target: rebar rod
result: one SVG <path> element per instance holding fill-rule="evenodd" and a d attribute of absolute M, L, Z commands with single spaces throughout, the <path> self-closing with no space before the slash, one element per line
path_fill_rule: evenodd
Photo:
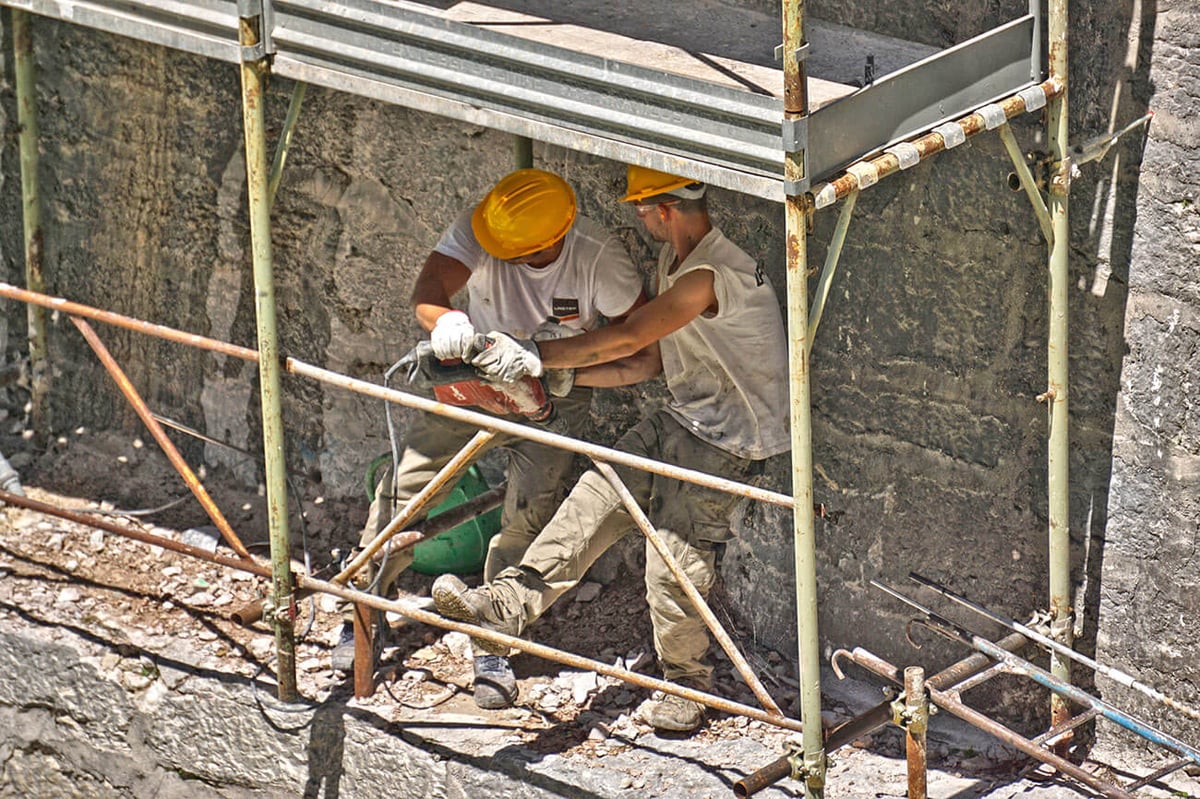
<path fill-rule="evenodd" d="M 470 467 L 495 436 L 492 432 L 480 430 L 447 462 L 421 490 L 417 492 L 391 520 L 330 582 L 344 584 L 362 569 L 386 543 L 419 515 L 446 486 L 451 485 Z"/>
<path fill-rule="evenodd" d="M 830 753 L 891 722 L 893 716 L 891 700 L 886 700 L 829 731 L 825 741 L 826 752 Z M 926 685 L 957 691 L 961 689 L 962 683 L 975 677 L 981 671 L 994 662 L 982 653 L 975 652 L 926 680 Z M 783 756 L 756 771 L 734 784 L 734 794 L 739 797 L 748 797 L 791 775 L 791 764 L 789 756 Z M 1018 651 L 1028 643 L 1020 634 L 1010 634 L 996 644 L 1010 651 Z M 899 683 L 899 672 L 885 676 L 893 681 Z M 843 650 L 833 656 L 850 655 Z"/>
<path fill-rule="evenodd" d="M 1001 140 L 1013 164 L 1015 173 L 1030 202 L 1046 242 L 1051 245 L 1055 239 L 1048 209 L 1030 169 L 1024 158 L 1014 134 L 1006 122 L 997 129 Z"/>
<path fill-rule="evenodd" d="M 229 546 L 241 557 L 250 559 L 251 555 L 205 488 L 151 412 L 149 408 L 132 383 L 88 322 L 79 317 L 71 316 L 71 321 L 79 330 L 130 405 L 146 427 Z"/>
<path fill-rule="evenodd" d="M 929 713 L 929 701 L 926 691 L 924 669 L 918 665 L 905 668 L 905 720 L 908 799 L 927 799 L 927 732 Z"/>
<path fill-rule="evenodd" d="M 480 627 L 454 621 L 433 613 L 421 610 L 403 601 L 385 599 L 379 596 L 296 573 L 297 588 L 310 593 L 325 593 L 381 611 L 395 613 L 421 623 L 487 640 L 577 669 L 591 671 L 652 691 L 657 690 L 693 701 L 719 711 L 742 716 L 795 732 L 802 731 L 802 723 L 792 718 L 774 716 L 762 710 L 666 681 Z M 165 538 L 120 527 L 109 522 L 0 490 L 0 502 L 62 518 L 82 525 L 100 529 L 154 546 L 158 546 L 232 569 L 270 579 L 273 570 L 262 564 L 237 560 Z"/>
<path fill-rule="evenodd" d="M 268 180 L 267 195 L 269 207 L 273 207 L 277 191 L 290 149 L 291 143 L 298 120 L 304 96 L 306 92 L 307 84 L 302 81 L 297 81 L 294 85 L 284 123 L 274 155 Z"/>
<path fill-rule="evenodd" d="M 1127 791 L 1099 778 L 1073 763 L 1034 743 L 1003 725 L 972 709 L 950 695 L 935 689 L 930 689 L 930 698 L 937 705 L 963 720 L 987 732 L 1007 744 L 1077 780 L 1111 799 L 1134 799 Z"/>
<path fill-rule="evenodd" d="M 1067 760 L 1036 744 L 983 714 L 968 707 L 955 697 L 951 690 L 943 691 L 931 686 L 927 682 L 926 686 L 931 700 L 940 707 L 1036 759 L 1049 765 L 1089 786 L 1110 799 L 1132 799 L 1129 794 L 1120 788 L 1098 778 Z M 894 666 L 864 649 L 857 648 L 848 656 L 856 663 L 871 672 L 891 680 L 898 669 Z"/>
<path fill-rule="evenodd" d="M 1046 397 L 1048 430 L 1047 453 L 1048 496 L 1048 586 L 1051 635 L 1068 648 L 1072 648 L 1074 622 L 1071 604 L 1069 441 L 1068 375 L 1069 255 L 1070 251 L 1068 207 L 1072 165 L 1069 158 L 1068 75 L 1068 0 L 1050 0 L 1048 8 L 1048 42 L 1050 79 L 1059 83 L 1063 89 L 1048 100 L 1046 122 L 1050 155 L 1055 165 L 1048 189 L 1053 236 L 1048 248 L 1048 288 L 1047 383 Z M 1050 672 L 1061 682 L 1070 683 L 1070 661 L 1053 651 L 1050 657 Z M 1051 696 L 1051 726 L 1056 726 L 1070 717 L 1070 710 L 1062 697 L 1056 693 Z"/>
<path fill-rule="evenodd" d="M 41 292 L 45 291 L 44 270 L 44 243 L 39 174 L 39 127 L 38 123 L 35 66 L 32 36 L 32 13 L 14 8 L 11 13 L 14 56 L 14 84 L 17 106 L 18 141 L 22 200 L 25 284 L 30 291 Z M 27 331 L 31 384 L 31 426 L 38 441 L 43 441 L 50 435 L 48 415 L 49 384 L 51 372 L 48 362 L 46 315 L 42 309 L 31 306 L 27 310 Z"/>
<path fill-rule="evenodd" d="M 834 180 L 823 183 L 813 188 L 813 193 L 815 208 L 820 209 L 832 205 L 854 191 L 868 187 L 854 174 L 863 168 L 872 175 L 869 185 L 901 171 L 902 167 L 900 157 L 891 151 L 881 155 L 858 162 Z M 913 165 L 947 149 L 945 137 L 936 131 L 932 131 L 909 141 L 919 158 Z M 978 112 L 974 112 L 950 123 L 957 125 L 966 139 L 987 130 L 987 120 Z M 1019 93 L 1000 100 L 996 103 L 1004 112 L 1006 119 L 1011 119 L 1029 111 L 1025 100 Z M 1065 83 L 1053 75 L 1038 86 L 1047 98 L 1054 98 L 1064 91 Z"/>
<path fill-rule="evenodd" d="M 634 522 L 650 542 L 734 666 L 765 710 L 782 718 L 784 714 L 759 680 L 751 667 L 686 574 L 628 488 L 613 468 L 607 463 L 596 461 L 595 466 L 617 493 Z"/>
<path fill-rule="evenodd" d="M 838 220 L 814 294 L 811 310 L 809 316 L 807 345 L 810 355 L 826 301 L 832 285 L 859 192 L 856 190 L 849 195 L 840 212 Z"/>
<path fill-rule="evenodd" d="M 821 718 L 820 659 L 815 524 L 813 509 L 813 464 L 809 350 L 807 225 L 811 209 L 808 193 L 788 191 L 786 187 L 802 187 L 808 179 L 805 149 L 784 153 L 786 287 L 793 506 L 793 550 L 798 661 L 799 696 L 804 730 L 802 736 L 802 768 L 795 769 L 803 779 L 805 799 L 823 799 L 827 766 Z M 806 45 L 804 0 L 783 0 L 781 11 L 783 31 L 784 123 L 798 126 L 807 120 L 809 110 L 806 62 L 802 56 Z"/>
<path fill-rule="evenodd" d="M 1068 700 L 1086 708 L 1095 708 L 1106 718 L 1153 743 L 1160 745 L 1200 765 L 1200 751 L 1179 739 L 1153 727 L 1103 700 L 1093 696 L 1026 660 L 999 647 L 993 642 L 936 613 L 915 600 L 876 580 L 871 580 L 872 585 L 915 609 L 926 617 L 926 626 L 941 635 L 969 646 L 999 662 L 1005 663 L 1012 673 L 1028 677 L 1060 697 L 1069 712 Z M 1071 721 L 1069 715 L 1052 726 L 1057 727 Z"/>
<path fill-rule="evenodd" d="M 1191 761 L 1185 758 L 1176 760 L 1165 765 L 1144 776 L 1133 781 L 1124 786 L 1126 790 L 1131 792 L 1137 790 L 1187 766 Z"/>
<path fill-rule="evenodd" d="M 1134 689 L 1162 704 L 1196 720 L 1200 720 L 1200 711 L 1163 693 L 1117 668 L 1105 665 L 1050 638 L 1002 614 L 992 611 L 938 583 L 911 571 L 909 577 L 916 582 L 1014 632 L 1019 632 L 1031 640 L 1081 664 L 1125 687 Z"/>
<path fill-rule="evenodd" d="M 790 508 L 794 504 L 791 496 L 624 452 L 464 408 L 449 405 L 340 374 L 289 357 L 284 360 L 284 367 L 288 372 L 363 395 L 442 416 L 476 426 L 610 462 L 779 506 Z M 259 356 L 255 350 L 106 311 L 63 299 L 25 290 L 0 281 L 0 297 L 36 304 L 49 309 L 100 321 L 127 329 L 257 363 Z"/>
<path fill-rule="evenodd" d="M 120 526 L 114 522 L 82 512 L 65 509 L 28 497 L 0 490 L 0 503 L 26 509 L 67 520 L 77 524 L 101 530 L 219 565 L 270 579 L 271 568 L 255 560 L 244 560 L 225 555 L 210 552 L 205 549 L 168 538 L 143 532 L 139 530 Z"/>
<path fill-rule="evenodd" d="M 277 694 L 281 702 L 292 702 L 298 696 L 295 671 L 294 602 L 290 569 L 287 489 L 281 403 L 281 375 L 273 271 L 267 153 L 265 130 L 265 81 L 270 68 L 266 54 L 255 60 L 246 60 L 245 54 L 261 42 L 262 13 L 255 16 L 239 16 L 239 41 L 243 55 L 240 65 L 241 87 L 252 262 L 255 291 L 255 305 L 266 495 L 273 574 L 274 623 L 278 670 Z"/>

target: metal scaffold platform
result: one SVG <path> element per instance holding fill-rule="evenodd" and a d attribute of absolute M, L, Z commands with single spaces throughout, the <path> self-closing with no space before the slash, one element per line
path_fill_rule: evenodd
<path fill-rule="evenodd" d="M 784 0 L 777 62 L 766 64 L 701 53 L 575 22 L 557 21 L 512 1 L 502 8 L 476 3 L 430 4 L 385 0 L 0 0 L 13 9 L 28 274 L 24 289 L 0 284 L 0 295 L 29 304 L 31 361 L 45 360 L 43 315 L 48 309 L 69 314 L 150 429 L 157 424 L 85 321 L 89 318 L 253 361 L 260 373 L 272 565 L 255 564 L 185 464 L 179 470 L 239 557 L 218 561 L 272 578 L 274 607 L 293 601 L 293 584 L 499 643 L 762 720 L 803 735 L 794 752 L 738 785 L 743 796 L 787 775 L 804 782 L 805 797 L 823 796 L 827 752 L 890 720 L 890 708 L 882 705 L 825 738 L 822 731 L 808 354 L 832 281 L 858 193 L 980 133 L 994 130 L 1001 137 L 1047 242 L 1049 275 L 1047 406 L 1049 418 L 1049 638 L 1070 651 L 1072 623 L 1069 595 L 1066 338 L 1067 210 L 1071 166 L 1066 139 L 1066 0 L 1032 0 L 1027 13 L 945 51 L 894 43 L 903 52 L 882 75 L 817 77 L 811 35 L 816 29 L 797 0 Z M 499 430 L 533 438 L 526 427 L 443 406 L 282 356 L 276 336 L 269 212 L 303 93 L 295 92 L 273 167 L 269 169 L 262 98 L 268 74 L 402 106 L 623 162 L 646 166 L 785 204 L 793 492 L 787 496 L 542 432 L 544 442 L 588 455 L 611 481 L 611 463 L 620 463 L 790 508 L 793 516 L 801 719 L 786 718 L 745 667 L 743 675 L 763 707 L 753 708 L 441 617 L 349 588 L 349 581 L 377 552 L 369 547 L 328 582 L 290 573 L 278 376 L 283 371 L 477 425 L 481 433 L 389 524 L 387 533 L 398 534 L 439 487 L 454 479 L 471 453 Z M 259 349 L 250 350 L 44 295 L 41 275 L 30 15 L 46 17 L 240 66 Z M 834 237 L 810 302 L 806 237 L 813 212 L 843 201 Z M 1050 153 L 1034 177 L 1007 123 L 1015 117 L 1044 109 Z M 282 614 L 274 614 L 281 700 L 295 696 L 292 630 Z M 976 656 L 928 680 L 935 692 L 985 670 L 988 660 Z M 929 711 L 923 675 L 910 686 L 906 712 L 919 721 Z M 1069 687 L 1067 659 L 1053 649 L 1047 679 Z M 1052 730 L 1070 721 L 1065 699 L 1055 693 L 1051 710 Z M 998 663 L 1024 641 L 1008 641 L 988 650 Z M 356 691 L 370 688 L 370 675 L 356 674 Z M 923 740 L 910 762 L 924 768 Z M 638 525 L 653 544 L 656 534 L 648 522 Z M 736 664 L 720 629 L 711 629 Z M 35 406 L 47 389 L 34 383 Z"/>

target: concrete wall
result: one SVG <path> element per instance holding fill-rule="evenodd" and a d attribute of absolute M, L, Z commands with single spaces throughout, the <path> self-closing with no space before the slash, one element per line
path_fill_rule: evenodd
<path fill-rule="evenodd" d="M 822 633 L 829 646 L 863 645 L 899 663 L 939 665 L 963 654 L 945 645 L 915 653 L 902 640 L 904 613 L 867 584 L 875 577 L 901 585 L 909 569 L 923 572 L 1010 616 L 1022 618 L 1046 602 L 1045 410 L 1034 398 L 1045 389 L 1045 248 L 1028 202 L 1004 187 L 1010 165 L 995 137 L 982 137 L 863 194 L 813 353 L 816 496 L 833 514 L 819 525 Z M 1083 647 L 1092 650 L 1101 607 L 1102 654 L 1140 669 L 1170 668 L 1166 687 L 1194 691 L 1200 672 L 1186 632 L 1200 621 L 1194 570 L 1196 421 L 1190 391 L 1197 324 L 1195 180 L 1178 166 L 1196 160 L 1196 15 L 1184 2 L 1072 3 L 1072 136 L 1083 139 L 1157 109 L 1150 134 L 1131 133 L 1104 162 L 1083 166 L 1072 193 L 1071 333 L 1072 528 Z M 50 292 L 252 347 L 254 328 L 236 71 L 233 67 L 41 20 L 36 26 Z M 418 335 L 404 305 L 416 270 L 441 229 L 511 165 L 510 141 L 498 133 L 318 89 L 310 89 L 274 214 L 276 277 L 283 348 L 290 356 L 375 381 Z M 256 450 L 259 425 L 254 371 L 238 362 L 104 328 L 102 334 L 154 408 L 231 443 Z M 379 404 L 287 377 L 284 408 L 289 460 L 333 496 L 356 496 L 367 457 L 386 448 Z M 737 521 L 742 540 L 727 559 L 725 589 L 747 632 L 785 652 L 794 648 L 791 572 L 791 518 L 772 507 L 754 506 Z M 885 4 L 827 0 L 812 9 L 827 18 L 938 45 L 951 44 L 1023 12 L 1012 0 L 964 12 L 958 3 Z M 50 335 L 57 366 L 54 421 L 60 427 L 130 425 L 130 415 L 72 328 L 60 319 Z M 578 189 L 584 212 L 620 232 L 637 261 L 649 263 L 653 250 L 635 222 L 615 205 L 622 165 L 537 145 L 538 163 L 562 172 Z M 716 191 L 718 224 L 764 264 L 783 300 L 782 211 L 777 205 Z M 0 166 L 0 273 L 20 275 L 19 185 L 15 148 L 6 146 Z M 602 397 L 594 437 L 607 442 L 659 395 L 655 386 Z M 218 447 L 194 445 L 188 453 L 254 483 L 254 466 Z M 809 256 L 819 266 L 837 217 L 829 210 L 816 216 Z M 10 35 L 6 32 L 0 120 L 14 125 Z M 282 121 L 291 85 L 275 80 L 268 94 L 268 120 Z M 1040 719 L 1045 705 L 1016 692 L 1006 714 Z M 763 484 L 788 491 L 791 465 L 782 457 L 771 463 Z M 1025 149 L 1044 147 L 1037 119 L 1015 126 Z M 23 308 L 8 307 L 9 329 L 23 330 Z"/>

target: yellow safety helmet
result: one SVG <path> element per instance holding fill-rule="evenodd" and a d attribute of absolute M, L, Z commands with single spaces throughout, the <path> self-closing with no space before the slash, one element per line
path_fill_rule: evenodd
<path fill-rule="evenodd" d="M 534 169 L 522 169 L 511 173 L 500 180 L 476 207 L 472 215 L 472 228 L 476 238 L 485 251 L 502 260 L 512 260 L 548 248 L 564 237 L 573 224 L 576 214 L 576 202 L 574 192 L 564 179 L 550 172 Z"/>
<path fill-rule="evenodd" d="M 704 194 L 704 185 L 690 178 L 682 177 L 636 165 L 629 165 L 627 172 L 627 192 L 620 202 L 635 202 L 659 195 L 671 193 L 676 194 L 685 199 L 696 199 Z M 687 191 L 677 192 L 677 190 L 692 186 Z"/>

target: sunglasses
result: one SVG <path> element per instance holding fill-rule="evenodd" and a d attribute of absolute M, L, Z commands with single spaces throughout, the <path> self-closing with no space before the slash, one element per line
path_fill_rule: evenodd
<path fill-rule="evenodd" d="M 636 203 L 632 206 L 639 217 L 645 217 L 652 211 L 662 206 L 671 206 L 677 204 L 679 200 L 672 200 L 659 203 L 645 204 Z"/>

